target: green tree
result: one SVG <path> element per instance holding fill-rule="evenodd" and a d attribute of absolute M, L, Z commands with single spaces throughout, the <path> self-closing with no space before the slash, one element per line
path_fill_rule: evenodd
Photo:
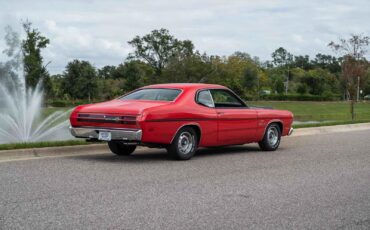
<path fill-rule="evenodd" d="M 275 82 L 275 83 L 274 87 L 276 92 L 279 94 L 283 94 L 285 88 L 283 80 L 279 79 L 278 78 Z"/>
<path fill-rule="evenodd" d="M 126 92 L 134 90 L 142 86 L 142 81 L 145 76 L 145 72 L 141 67 L 140 62 L 136 61 L 132 61 L 130 62 L 126 62 L 124 65 L 124 69 L 123 73 L 125 81 L 123 88 L 124 91 Z"/>
<path fill-rule="evenodd" d="M 326 70 L 320 69 L 313 69 L 315 70 L 311 70 L 307 71 L 301 79 L 301 82 L 306 85 L 307 85 L 309 93 L 315 95 L 323 95 L 325 91 L 326 92 L 330 92 L 330 94 L 337 84 L 336 77 Z"/>
<path fill-rule="evenodd" d="M 311 63 L 314 67 L 328 70 L 332 73 L 336 74 L 340 72 L 341 70 L 340 61 L 342 60 L 332 56 L 319 53 L 315 56 L 315 59 L 311 61 Z"/>
<path fill-rule="evenodd" d="M 310 59 L 308 55 L 303 55 L 305 56 L 299 55 L 301 56 L 294 56 L 294 60 L 292 64 L 294 67 L 298 67 L 304 69 L 304 70 L 308 70 L 312 68 L 312 66 L 310 62 Z"/>
<path fill-rule="evenodd" d="M 272 53 L 273 63 L 274 65 L 280 67 L 285 67 L 293 62 L 293 55 L 287 51 L 287 50 L 282 47 L 281 47 L 277 49 Z"/>
<path fill-rule="evenodd" d="M 34 87 L 41 81 L 43 82 L 44 88 L 49 93 L 51 89 L 50 77 L 48 72 L 46 68 L 43 64 L 43 58 L 41 54 L 41 50 L 47 47 L 50 42 L 49 39 L 41 35 L 41 34 L 37 29 L 33 28 L 31 22 L 24 22 L 23 25 L 24 30 L 26 33 L 26 39 L 22 41 L 22 50 L 26 82 L 28 86 Z"/>
<path fill-rule="evenodd" d="M 116 72 L 116 67 L 114 66 L 109 65 L 105 66 L 98 70 L 98 77 L 101 79 L 105 79 L 112 78 L 114 74 L 115 70 Z"/>
<path fill-rule="evenodd" d="M 258 70 L 257 66 L 250 66 L 245 69 L 242 82 L 247 91 L 251 92 L 255 93 L 254 94 L 258 92 L 259 82 Z"/>
<path fill-rule="evenodd" d="M 189 55 L 193 53 L 194 46 L 191 41 L 187 40 L 182 41 L 177 39 L 169 33 L 168 29 L 163 29 L 158 30 L 154 30 L 149 34 L 142 37 L 138 36 L 128 42 L 134 49 L 134 52 L 129 54 L 129 59 L 135 59 L 143 61 L 147 63 L 155 69 L 156 76 L 160 76 L 164 67 L 166 66 L 170 59 L 174 57 L 174 56 Z"/>
<path fill-rule="evenodd" d="M 307 93 L 307 88 L 308 88 L 306 84 L 302 83 L 304 84 L 299 84 L 297 88 L 297 92 L 302 95 Z"/>
<path fill-rule="evenodd" d="M 272 53 L 273 63 L 276 66 L 282 68 L 286 71 L 286 72 L 285 93 L 287 94 L 289 90 L 290 72 L 291 65 L 293 61 L 293 55 L 286 50 L 282 47 L 280 47 Z"/>
<path fill-rule="evenodd" d="M 97 74 L 95 68 L 87 61 L 73 60 L 67 64 L 66 69 L 64 73 L 64 78 L 62 86 L 65 93 L 74 99 L 88 99 L 89 101 L 96 96 L 97 88 Z"/>
<path fill-rule="evenodd" d="M 212 68 L 210 65 L 209 60 L 206 54 L 200 55 L 197 51 L 193 54 L 184 56 L 180 59 L 176 57 L 170 59 L 166 68 L 165 68 L 161 77 L 161 82 L 207 82 L 209 77 L 212 72 Z"/>

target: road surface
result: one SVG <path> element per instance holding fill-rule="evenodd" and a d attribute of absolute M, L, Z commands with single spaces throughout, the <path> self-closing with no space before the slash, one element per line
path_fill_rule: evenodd
<path fill-rule="evenodd" d="M 191 161 L 168 161 L 163 150 L 145 149 L 128 158 L 115 156 L 111 154 L 50 158 L 0 163 L 0 229 L 370 229 L 370 131 L 355 131 L 357 132 L 338 133 L 284 138 L 278 151 L 274 152 L 261 152 L 255 144 L 234 147 L 211 149 L 202 149 Z"/>

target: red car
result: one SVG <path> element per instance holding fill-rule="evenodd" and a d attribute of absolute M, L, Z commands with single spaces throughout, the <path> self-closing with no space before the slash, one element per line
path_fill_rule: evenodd
<path fill-rule="evenodd" d="M 293 114 L 288 111 L 249 107 L 233 92 L 225 86 L 209 84 L 159 84 L 143 87 L 111 101 L 79 106 L 75 108 L 70 117 L 72 135 L 76 137 L 99 141 L 107 141 L 111 151 L 118 155 L 130 155 L 135 149 L 137 145 L 143 145 L 151 147 L 162 147 L 167 148 L 169 154 L 173 157 L 180 160 L 188 160 L 193 156 L 198 147 L 208 147 L 232 145 L 239 145 L 247 143 L 258 142 L 261 149 L 269 151 L 277 150 L 281 136 L 291 135 L 292 131 Z"/>

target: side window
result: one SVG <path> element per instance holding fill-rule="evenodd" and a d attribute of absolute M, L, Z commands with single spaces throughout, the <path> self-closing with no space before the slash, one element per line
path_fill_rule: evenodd
<path fill-rule="evenodd" d="M 219 89 L 215 89 L 210 91 L 213 98 L 215 107 L 246 107 L 244 103 L 240 100 L 233 94 L 230 91 L 226 90 Z"/>
<path fill-rule="evenodd" d="M 205 106 L 213 108 L 215 107 L 211 94 L 209 90 L 203 90 L 199 92 L 198 92 L 196 100 L 197 103 L 202 105 Z"/>

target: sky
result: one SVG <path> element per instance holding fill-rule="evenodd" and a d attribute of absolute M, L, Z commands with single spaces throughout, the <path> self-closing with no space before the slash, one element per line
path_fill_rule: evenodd
<path fill-rule="evenodd" d="M 9 25 L 23 36 L 21 25 L 22 21 L 30 21 L 42 34 L 50 39 L 51 43 L 43 52 L 45 63 L 50 62 L 47 68 L 51 74 L 62 73 L 67 63 L 74 59 L 88 60 L 98 68 L 107 65 L 116 65 L 123 62 L 132 49 L 127 42 L 137 35 L 142 36 L 155 29 L 166 28 L 177 38 L 182 40 L 187 39 L 193 41 L 196 49 L 203 53 L 215 55 L 229 55 L 237 51 L 247 52 L 252 56 L 258 56 L 262 60 L 270 60 L 272 52 L 279 47 L 283 47 L 295 55 L 303 55 L 307 54 L 312 57 L 319 52 L 336 55 L 327 45 L 331 41 L 336 41 L 340 38 L 347 38 L 352 34 L 370 35 L 370 0 L 304 0 L 185 0 L 99 0 L 46 0 L 0 0 L 0 50 L 4 50 L 5 46 L 3 38 L 5 34 L 4 28 Z M 0 62 L 5 60 L 4 55 L 0 55 Z"/>

